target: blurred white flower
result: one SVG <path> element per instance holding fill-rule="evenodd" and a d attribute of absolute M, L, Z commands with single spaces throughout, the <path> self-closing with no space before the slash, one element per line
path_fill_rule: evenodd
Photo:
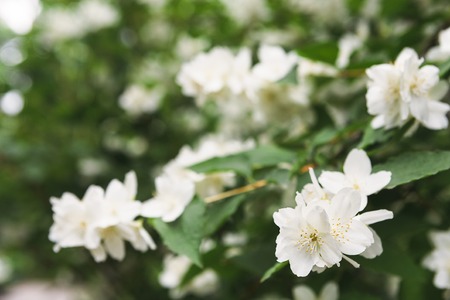
<path fill-rule="evenodd" d="M 298 62 L 297 73 L 299 80 L 305 80 L 309 76 L 318 76 L 333 77 L 337 75 L 338 71 L 334 66 L 324 63 L 316 61 L 311 60 L 303 57 L 300 57 Z"/>
<path fill-rule="evenodd" d="M 141 214 L 141 203 L 135 200 L 137 185 L 135 172 L 128 172 L 123 183 L 115 179 L 111 181 L 105 192 L 99 186 L 90 186 L 81 201 L 74 194 L 64 193 L 61 199 L 51 198 L 54 223 L 50 229 L 49 239 L 55 243 L 54 250 L 59 252 L 59 248 L 83 246 L 90 250 L 94 258 L 97 262 L 105 260 L 108 254 L 116 260 L 122 260 L 125 255 L 125 247 L 124 240 L 129 241 L 135 249 L 142 251 L 157 248 L 150 236 L 145 230 L 142 223 L 134 220 Z"/>
<path fill-rule="evenodd" d="M 438 45 L 433 47 L 427 52 L 426 57 L 427 60 L 439 62 L 443 62 L 450 58 L 450 27 L 444 30 L 443 30 L 439 33 L 438 40 Z"/>
<path fill-rule="evenodd" d="M 188 35 L 181 35 L 178 39 L 175 49 L 175 52 L 180 59 L 184 61 L 190 59 L 198 53 L 202 51 L 208 47 L 209 43 L 206 39 L 199 38 L 195 38 Z"/>
<path fill-rule="evenodd" d="M 10 279 L 13 273 L 13 266 L 11 263 L 10 259 L 4 256 L 0 256 L 0 284 L 2 284 Z"/>
<path fill-rule="evenodd" d="M 270 12 L 265 0 L 243 0 L 239 1 L 231 0 L 221 0 L 230 16 L 238 23 L 242 25 L 246 25 L 256 21 L 260 22 L 266 20 L 270 17 Z"/>
<path fill-rule="evenodd" d="M 253 67 L 252 72 L 255 77 L 264 82 L 274 82 L 278 81 L 287 75 L 293 68 L 297 64 L 298 60 L 298 56 L 293 52 L 286 53 L 284 49 L 278 46 L 266 45 L 261 45 L 258 51 L 258 56 L 259 62 Z"/>
<path fill-rule="evenodd" d="M 384 127 L 387 129 L 401 126 L 413 117 L 427 128 L 436 130 L 448 127 L 448 121 L 446 114 L 450 109 L 449 105 L 439 101 L 445 94 L 448 87 L 444 82 L 439 82 L 439 68 L 429 65 L 420 67 L 424 60 L 418 57 L 415 51 L 409 48 L 405 48 L 399 55 L 394 64 L 382 64 L 373 66 L 366 70 L 367 76 L 369 77 L 368 90 L 366 96 L 368 110 L 369 114 L 376 116 L 372 122 L 372 127 L 377 128 Z"/>
<path fill-rule="evenodd" d="M 180 286 L 184 276 L 191 266 L 191 262 L 186 256 L 177 256 L 169 255 L 164 258 L 163 265 L 163 270 L 159 277 L 160 284 L 164 287 L 170 289 L 169 294 L 172 299 L 178 299 L 183 297 L 186 295 L 191 293 L 197 296 L 206 296 L 212 294 L 218 289 L 219 283 L 219 279 L 215 271 L 208 269 L 204 270 L 183 286 Z"/>
<path fill-rule="evenodd" d="M 156 196 L 144 203 L 142 209 L 142 216 L 152 218 L 160 218 L 165 222 L 171 222 L 177 219 L 184 211 L 187 205 L 190 203 L 194 196 L 195 192 L 195 187 L 194 182 L 183 177 L 164 174 L 155 179 L 156 191 Z"/>
<path fill-rule="evenodd" d="M 70 8 L 57 7 L 49 9 L 42 14 L 40 18 L 42 33 L 42 37 L 44 41 L 52 43 L 61 40 L 77 38 L 81 37 L 90 32 L 93 32 L 113 25 L 119 20 L 119 15 L 115 8 L 106 2 L 98 0 L 82 0 L 77 6 Z"/>
<path fill-rule="evenodd" d="M 143 113 L 150 113 L 156 111 L 159 107 L 162 98 L 164 94 L 161 88 L 155 88 L 149 89 L 143 86 L 135 84 L 132 84 L 126 88 L 119 98 L 119 104 L 125 111 L 131 115 L 135 116 L 139 115 Z"/>
<path fill-rule="evenodd" d="M 310 0 L 289 0 L 288 3 L 292 8 L 304 14 L 308 15 L 317 20 L 316 24 L 325 24 L 342 23 L 343 21 L 348 19 L 348 15 L 347 6 L 342 1 L 338 0 L 324 0 L 320 1 Z"/>
<path fill-rule="evenodd" d="M 384 188 L 391 181 L 391 172 L 387 171 L 381 171 L 371 174 L 372 170 L 371 161 L 364 150 L 354 149 L 348 154 L 343 167 L 344 172 L 324 171 L 321 174 L 318 179 L 321 185 L 329 192 L 335 194 L 344 188 L 351 188 L 359 192 L 361 196 L 361 205 L 359 210 L 363 210 L 367 204 L 367 196 L 374 194 Z"/>
<path fill-rule="evenodd" d="M 301 285 L 295 286 L 292 292 L 293 294 L 293 300 L 338 300 L 339 294 L 339 289 L 338 285 L 334 282 L 327 282 L 323 287 L 319 295 L 316 295 L 312 289 L 305 285 Z"/>
<path fill-rule="evenodd" d="M 222 172 L 207 174 L 199 174 L 187 168 L 191 166 L 214 157 L 220 157 L 233 154 L 254 148 L 255 144 L 253 140 L 244 141 L 229 139 L 222 136 L 209 135 L 203 138 L 195 149 L 188 146 L 183 147 L 175 159 L 168 163 L 164 169 L 165 173 L 177 178 L 184 177 L 196 183 L 196 193 L 202 197 L 207 197 L 222 192 L 225 186 L 233 185 L 235 176 L 232 172 Z"/>
<path fill-rule="evenodd" d="M 450 261 L 450 231 L 435 231 L 430 233 L 429 237 L 434 247 L 433 251 L 424 258 L 423 262 L 423 266 L 432 271 L 436 272 L 433 282 L 436 287 L 442 289 L 450 289 L 450 267 L 449 269 Z"/>
<path fill-rule="evenodd" d="M 181 87 L 184 95 L 195 97 L 198 105 L 203 105 L 205 102 L 207 97 L 216 94 L 223 92 L 226 87 L 233 63 L 234 57 L 230 50 L 221 47 L 217 47 L 206 53 L 201 53 L 188 62 L 182 65 L 181 69 L 177 76 L 176 81 Z"/>

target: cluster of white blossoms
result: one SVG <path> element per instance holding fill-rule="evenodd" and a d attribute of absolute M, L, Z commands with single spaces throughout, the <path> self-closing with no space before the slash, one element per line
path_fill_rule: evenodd
<path fill-rule="evenodd" d="M 132 84 L 126 88 L 124 92 L 120 95 L 119 99 L 119 103 L 120 107 L 124 109 L 127 113 L 133 116 L 139 115 L 143 113 L 150 113 L 156 111 L 159 107 L 161 100 L 164 96 L 162 88 L 156 87 L 152 89 L 136 84 Z"/>
<path fill-rule="evenodd" d="M 275 254 L 279 262 L 289 261 L 292 272 L 296 275 L 302 277 L 306 276 L 312 271 L 320 272 L 334 265 L 339 265 L 343 258 L 356 267 L 360 266 L 346 255 L 361 255 L 367 258 L 374 258 L 382 253 L 381 239 L 369 225 L 382 221 L 393 218 L 393 212 L 383 209 L 360 213 L 367 206 L 367 196 L 377 192 L 389 183 L 391 176 L 391 172 L 383 171 L 371 174 L 371 161 L 363 150 L 355 149 L 350 152 L 344 164 L 344 173 L 336 172 L 323 172 L 318 181 L 310 168 L 311 184 L 305 185 L 302 191 L 295 196 L 296 208 L 283 208 L 274 213 L 273 217 L 276 225 L 281 229 L 276 241 L 276 250 Z"/>
<path fill-rule="evenodd" d="M 439 70 L 437 67 L 430 65 L 421 66 L 424 60 L 418 57 L 417 53 L 413 49 L 405 48 L 397 57 L 394 64 L 382 64 L 373 66 L 366 70 L 366 73 L 369 78 L 368 89 L 366 96 L 368 110 L 369 114 L 376 116 L 372 122 L 372 127 L 377 128 L 383 127 L 387 129 L 395 127 L 399 127 L 403 125 L 412 118 L 416 119 L 422 125 L 430 129 L 437 130 L 447 128 L 448 124 L 448 120 L 446 114 L 450 109 L 449 105 L 440 101 L 447 91 L 448 87 L 446 83 L 439 80 Z"/>
<path fill-rule="evenodd" d="M 49 239 L 55 243 L 54 251 L 58 252 L 61 248 L 76 247 L 84 247 L 89 250 L 97 262 L 106 260 L 108 254 L 116 260 L 122 260 L 125 255 L 125 241 L 129 241 L 135 249 L 143 252 L 149 249 L 155 249 L 156 245 L 148 233 L 144 228 L 141 220 L 135 220 L 141 213 L 141 202 L 135 200 L 137 189 L 136 174 L 132 171 L 127 173 L 123 183 L 115 179 L 111 181 L 105 191 L 99 186 L 90 186 L 81 200 L 71 193 L 64 193 L 61 198 L 51 198 L 54 224 L 50 228 Z"/>
<path fill-rule="evenodd" d="M 327 282 L 323 287 L 319 295 L 316 295 L 313 290 L 309 287 L 305 285 L 299 285 L 293 288 L 293 300 L 337 300 L 339 297 L 339 289 L 338 285 L 334 282 Z"/>
<path fill-rule="evenodd" d="M 90 32 L 93 32 L 116 24 L 119 18 L 119 14 L 113 6 L 106 1 L 98 0 L 83 0 L 77 4 L 77 6 L 73 8 L 53 8 L 45 12 L 40 18 L 44 40 L 48 42 L 53 42 L 66 39 L 79 38 Z"/>
<path fill-rule="evenodd" d="M 427 255 L 423 261 L 423 265 L 428 269 L 436 272 L 433 280 L 434 284 L 437 288 L 446 289 L 450 289 L 450 267 L 449 269 L 450 261 L 450 231 L 438 231 L 430 233 L 430 238 L 435 249 L 428 255 Z"/>
<path fill-rule="evenodd" d="M 227 48 L 217 47 L 208 52 L 199 54 L 190 61 L 182 65 L 177 77 L 177 82 L 181 87 L 184 95 L 194 97 L 198 106 L 203 106 L 209 99 L 214 99 L 222 116 L 222 131 L 234 133 L 242 130 L 242 126 L 235 128 L 237 124 L 246 124 L 252 119 L 252 124 L 244 125 L 258 127 L 273 123 L 282 124 L 289 122 L 289 127 L 300 133 L 314 120 L 312 112 L 309 108 L 311 84 L 307 77 L 313 75 L 320 75 L 326 72 L 330 73 L 329 68 L 300 57 L 295 52 L 287 52 L 279 46 L 261 45 L 257 53 L 258 62 L 252 66 L 252 57 L 250 49 L 244 47 L 235 55 Z M 288 75 L 296 66 L 299 79 L 297 84 L 280 84 L 279 81 Z M 228 130 L 227 126 L 235 129 Z"/>
<path fill-rule="evenodd" d="M 203 198 L 222 192 L 224 187 L 233 185 L 235 181 L 235 174 L 231 172 L 220 172 L 208 174 L 198 173 L 189 169 L 190 166 L 214 157 L 219 157 L 229 155 L 253 148 L 256 144 L 251 140 L 244 142 L 237 140 L 226 139 L 220 136 L 208 136 L 203 139 L 195 150 L 188 146 L 184 146 L 180 151 L 178 155 L 163 168 L 163 174 L 159 176 L 155 179 L 156 193 L 154 197 L 143 204 L 142 216 L 156 218 L 160 218 L 165 222 L 171 222 L 175 220 L 180 216 L 196 194 Z"/>
<path fill-rule="evenodd" d="M 426 57 L 427 60 L 439 62 L 443 62 L 449 59 L 450 59 L 450 27 L 440 32 L 438 38 L 438 45 L 434 47 L 433 47 L 427 52 Z"/>

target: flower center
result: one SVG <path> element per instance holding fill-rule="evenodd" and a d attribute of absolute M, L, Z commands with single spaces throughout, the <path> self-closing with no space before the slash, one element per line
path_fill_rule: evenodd
<path fill-rule="evenodd" d="M 297 247 L 300 250 L 304 249 L 303 250 L 310 254 L 318 251 L 318 250 L 323 243 L 323 240 L 316 229 L 308 230 L 303 229 L 300 233 L 300 237 L 296 243 Z"/>

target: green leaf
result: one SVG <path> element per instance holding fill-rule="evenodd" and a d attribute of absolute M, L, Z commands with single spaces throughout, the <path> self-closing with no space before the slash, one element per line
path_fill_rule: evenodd
<path fill-rule="evenodd" d="M 450 70 L 450 59 L 449 59 L 443 63 L 439 66 L 439 76 L 442 78 L 446 76 Z"/>
<path fill-rule="evenodd" d="M 287 84 L 294 85 L 298 83 L 297 74 L 297 68 L 295 67 L 291 69 L 289 73 L 288 73 L 281 79 L 276 83 L 283 84 Z"/>
<path fill-rule="evenodd" d="M 363 149 L 367 147 L 376 143 L 383 142 L 387 141 L 394 133 L 394 131 L 377 130 L 373 129 L 371 125 L 369 124 L 364 131 L 363 137 L 361 141 L 358 145 L 357 148 L 359 148 Z"/>
<path fill-rule="evenodd" d="M 399 185 L 414 181 L 437 173 L 445 170 L 450 169 L 450 151 L 437 151 L 435 152 L 428 151 L 424 152 L 411 152 L 405 153 L 388 160 L 386 163 L 374 166 L 374 172 L 382 170 L 392 171 L 392 179 L 387 188 L 393 188 Z"/>
<path fill-rule="evenodd" d="M 271 267 L 271 268 L 266 271 L 260 281 L 261 283 L 265 281 L 271 277 L 272 275 L 276 273 L 282 269 L 286 266 L 288 265 L 288 261 L 284 261 L 286 262 L 278 263 L 277 263 Z"/>
<path fill-rule="evenodd" d="M 229 217 L 235 213 L 239 206 L 245 199 L 245 195 L 240 195 L 235 197 L 221 201 L 213 203 L 207 206 L 206 214 L 205 219 L 205 224 L 209 224 L 204 229 L 204 236 L 207 236 L 215 232 Z"/>
<path fill-rule="evenodd" d="M 272 166 L 276 165 L 283 162 L 287 162 L 290 163 L 296 159 L 296 153 L 292 151 L 284 149 L 271 145 L 264 145 L 266 146 L 261 146 L 257 148 L 244 152 L 250 161 L 252 167 L 257 168 Z"/>
<path fill-rule="evenodd" d="M 322 43 L 310 44 L 303 47 L 297 51 L 300 56 L 311 59 L 311 60 L 324 62 L 330 64 L 334 66 L 339 50 L 336 42 L 322 42 Z"/>
<path fill-rule="evenodd" d="M 203 173 L 222 172 L 227 171 L 231 171 L 241 175 L 248 178 L 252 176 L 251 166 L 248 159 L 245 154 L 241 153 L 223 157 L 216 157 L 194 165 L 189 168 L 196 172 Z"/>
<path fill-rule="evenodd" d="M 179 219 L 170 223 L 166 223 L 158 219 L 152 220 L 153 226 L 162 238 L 164 243 L 169 249 L 178 254 L 187 256 L 197 265 L 201 267 L 202 265 L 199 249 L 201 241 L 202 240 L 205 226 L 205 215 L 206 207 L 203 201 L 197 198 L 194 198 Z"/>
<path fill-rule="evenodd" d="M 190 167 L 190 169 L 200 173 L 205 173 L 229 171 L 235 172 L 248 178 L 252 178 L 252 168 L 259 168 L 277 165 L 279 163 L 284 162 L 288 162 L 290 163 L 295 160 L 296 156 L 295 152 L 270 145 L 264 145 L 251 150 L 240 153 L 222 157 L 216 157 L 197 164 Z"/>

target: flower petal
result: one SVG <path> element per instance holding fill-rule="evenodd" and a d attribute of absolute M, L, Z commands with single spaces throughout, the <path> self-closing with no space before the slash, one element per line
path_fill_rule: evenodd
<path fill-rule="evenodd" d="M 359 178 L 368 176 L 371 172 L 372 169 L 371 162 L 365 151 L 358 149 L 353 149 L 348 155 L 344 163 L 343 169 L 346 176 L 353 178 Z"/>
<path fill-rule="evenodd" d="M 393 212 L 385 209 L 379 209 L 381 210 L 369 211 L 371 212 L 366 212 L 358 216 L 360 221 L 367 225 L 373 224 L 379 222 L 393 218 Z"/>
<path fill-rule="evenodd" d="M 382 189 L 391 181 L 391 177 L 392 173 L 388 171 L 379 171 L 379 172 L 372 174 L 367 178 L 366 178 L 362 187 L 365 194 L 367 195 L 371 195 L 375 193 L 376 193 Z"/>
<path fill-rule="evenodd" d="M 293 288 L 293 300 L 317 300 L 316 296 L 312 289 L 304 285 L 300 285 Z"/>
<path fill-rule="evenodd" d="M 334 194 L 338 193 L 339 191 L 345 187 L 349 187 L 350 185 L 346 177 L 343 173 L 339 172 L 323 171 L 318 179 L 318 180 L 325 190 L 326 190 Z"/>

